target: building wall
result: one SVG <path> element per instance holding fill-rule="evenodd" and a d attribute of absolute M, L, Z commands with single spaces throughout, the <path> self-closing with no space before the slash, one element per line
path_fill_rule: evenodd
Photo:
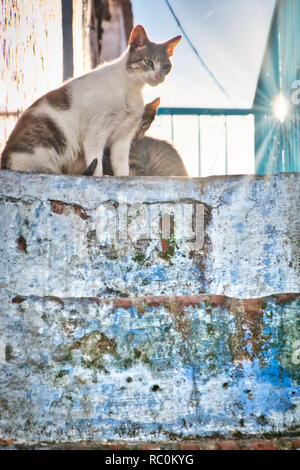
<path fill-rule="evenodd" d="M 102 178 L 101 185 L 97 179 L 68 177 L 62 175 L 40 176 L 25 174 L 18 176 L 3 170 L 0 174 L 0 193 L 2 200 L 2 232 L 3 253 L 0 259 L 0 269 L 3 287 L 12 289 L 17 294 L 41 296 L 121 296 L 217 294 L 240 298 L 258 297 L 285 292 L 299 292 L 299 255 L 299 219 L 295 215 L 299 213 L 299 176 L 295 174 L 266 178 L 250 176 L 191 179 L 135 178 L 137 179 Z M 181 241 L 177 250 L 170 234 L 164 237 L 166 241 L 163 250 L 161 244 L 160 211 L 172 214 L 174 236 Z M 19 251 L 5 249 L 6 239 L 13 241 L 23 236 L 27 244 L 27 256 Z M 127 204 L 131 207 L 128 240 L 126 236 L 126 219 L 121 218 L 120 239 L 116 238 L 115 225 L 126 210 Z M 197 222 L 198 246 L 193 229 Z M 205 221 L 207 229 L 201 231 Z M 102 227 L 108 220 L 110 225 Z M 123 206 L 122 197 L 126 198 Z"/>
<path fill-rule="evenodd" d="M 299 227 L 294 215 L 299 211 L 299 174 L 286 174 L 270 177 L 219 177 L 203 179 L 171 178 L 103 178 L 100 185 L 98 178 L 22 174 L 3 170 L 0 176 L 0 387 L 0 439 L 28 442 L 56 442 L 92 440 L 154 441 L 182 440 L 217 435 L 221 437 L 290 434 L 299 432 L 300 415 L 299 272 Z M 115 224 L 119 225 L 119 237 L 107 237 L 116 233 Z"/>
<path fill-rule="evenodd" d="M 1 0 L 0 13 L 0 119 L 0 153 L 11 131 L 20 112 L 24 111 L 34 100 L 49 90 L 62 84 L 63 52 L 62 47 L 62 23 L 61 0 L 44 1 L 40 0 Z"/>

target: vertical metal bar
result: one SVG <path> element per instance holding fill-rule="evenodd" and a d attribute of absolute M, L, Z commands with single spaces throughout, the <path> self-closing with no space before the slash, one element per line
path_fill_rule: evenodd
<path fill-rule="evenodd" d="M 228 117 L 224 116 L 225 122 L 224 120 L 225 128 L 225 174 L 228 175 L 228 135 L 227 122 L 227 118 Z"/>
<path fill-rule="evenodd" d="M 63 42 L 63 81 L 73 77 L 73 66 L 74 68 L 73 59 L 73 32 L 72 28 L 73 8 L 72 0 L 62 0 L 62 20 Z"/>
<path fill-rule="evenodd" d="M 201 125 L 200 116 L 198 113 L 198 123 L 197 121 L 198 127 L 198 174 L 200 178 L 201 176 L 201 128 L 200 123 Z"/>

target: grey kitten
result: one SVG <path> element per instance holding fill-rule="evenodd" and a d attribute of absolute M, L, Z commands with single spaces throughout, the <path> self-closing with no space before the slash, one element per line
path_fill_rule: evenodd
<path fill-rule="evenodd" d="M 130 176 L 188 176 L 188 173 L 180 156 L 174 147 L 169 142 L 146 136 L 144 136 L 135 140 L 134 145 L 131 146 L 129 164 L 130 162 Z"/>

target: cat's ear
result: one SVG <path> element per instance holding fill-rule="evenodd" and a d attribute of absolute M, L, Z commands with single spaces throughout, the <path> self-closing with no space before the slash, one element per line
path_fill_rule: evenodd
<path fill-rule="evenodd" d="M 171 56 L 173 55 L 174 51 L 175 48 L 181 39 L 183 37 L 180 35 L 177 36 L 171 39 L 164 43 L 163 44 L 166 48 L 168 55 Z"/>
<path fill-rule="evenodd" d="M 144 108 L 144 111 L 141 125 L 139 130 L 138 131 L 138 135 L 141 136 L 148 130 L 152 123 L 155 118 L 157 111 L 157 109 L 160 103 L 160 99 L 159 97 L 157 98 L 151 102 L 146 104 Z"/>
<path fill-rule="evenodd" d="M 154 115 L 157 113 L 157 108 L 159 107 L 160 103 L 160 98 L 158 97 L 147 105 Z"/>
<path fill-rule="evenodd" d="M 128 42 L 132 50 L 133 49 L 134 49 L 142 46 L 148 42 L 149 42 L 149 39 L 145 30 L 142 25 L 137 25 L 132 31 L 130 35 L 129 42 Z"/>

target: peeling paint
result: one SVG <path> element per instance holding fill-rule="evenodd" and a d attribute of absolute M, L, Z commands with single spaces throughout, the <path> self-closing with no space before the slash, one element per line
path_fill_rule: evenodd
<path fill-rule="evenodd" d="M 234 436 L 237 432 L 248 436 L 265 433 L 299 433 L 300 411 L 300 387 L 299 366 L 292 362 L 292 344 L 300 333 L 299 319 L 300 295 L 286 298 L 284 303 L 279 295 L 251 301 L 250 305 L 259 307 L 258 312 L 249 312 L 249 301 L 204 295 L 172 298 L 101 299 L 79 298 L 22 297 L 22 303 L 12 302 L 15 297 L 9 292 L 2 292 L 0 331 L 1 340 L 8 346 L 6 364 L 1 364 L 0 387 L 0 430 L 2 439 L 22 439 L 27 442 L 42 441 L 56 442 L 100 439 L 158 440 L 192 438 L 216 435 Z"/>
<path fill-rule="evenodd" d="M 51 175 L 22 174 L 7 170 L 0 173 L 0 186 L 1 240 L 5 240 L 0 260 L 1 286 L 13 290 L 16 294 L 57 296 L 122 297 L 173 295 L 195 295 L 203 293 L 240 298 L 260 297 L 274 293 L 299 292 L 300 276 L 299 252 L 296 248 L 299 232 L 295 216 L 299 209 L 299 175 L 293 173 L 267 177 L 255 176 L 202 178 L 198 179 L 170 178 L 127 178 L 86 178 Z M 186 205 L 205 204 L 204 246 L 195 250 L 188 240 L 176 239 L 171 256 L 160 257 L 168 251 L 165 239 L 163 249 L 158 227 L 157 237 L 150 240 L 118 240 L 110 246 L 98 237 L 97 230 L 103 207 L 109 205 L 118 211 L 119 204 L 125 197 L 130 215 L 130 233 L 137 235 L 143 231 L 131 210 L 135 204 L 141 204 L 151 221 L 162 205 L 179 219 Z M 17 233 L 26 241 L 26 253 L 15 252 Z"/>
<path fill-rule="evenodd" d="M 5 361 L 0 366 L 0 439 L 7 441 L 19 439 L 25 442 L 71 442 L 100 440 L 159 441 L 174 439 L 187 439 L 219 435 L 224 437 L 300 432 L 300 380 L 297 348 L 300 336 L 299 264 L 295 247 L 299 234 L 294 218 L 299 204 L 299 175 L 293 174 L 264 177 L 236 177 L 196 179 L 92 178 L 22 174 L 3 170 L 0 174 L 0 288 L 0 337 Z M 205 204 L 203 247 L 196 249 L 178 235 L 173 225 L 174 243 L 170 252 L 170 237 L 160 238 L 158 219 L 154 239 L 115 240 L 110 244 L 99 236 L 99 217 L 107 211 L 118 215 L 116 222 L 120 222 L 119 207 L 123 196 L 128 202 L 131 231 L 136 235 L 144 231 L 138 225 L 139 216 L 133 212 L 133 204 L 142 204 L 149 220 L 165 203 L 176 222 L 184 211 L 184 204 Z"/>
<path fill-rule="evenodd" d="M 53 213 L 60 215 L 64 214 L 68 215 L 70 212 L 70 210 L 73 210 L 76 215 L 77 215 L 84 220 L 88 219 L 88 216 L 80 205 L 76 204 L 68 204 L 64 202 L 58 201 L 50 200 L 51 205 L 51 209 Z"/>

